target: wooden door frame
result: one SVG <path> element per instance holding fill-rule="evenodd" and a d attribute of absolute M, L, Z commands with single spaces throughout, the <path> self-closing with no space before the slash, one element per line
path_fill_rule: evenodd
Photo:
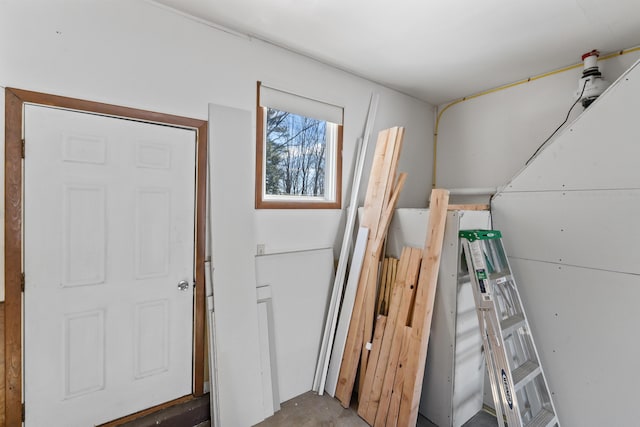
<path fill-rule="evenodd" d="M 7 425 L 21 425 L 23 415 L 22 410 L 22 374 L 23 352 L 22 344 L 23 290 L 23 120 L 24 103 L 28 103 L 61 108 L 189 128 L 193 128 L 197 132 L 196 165 L 195 247 L 193 366 L 192 390 L 195 397 L 203 395 L 204 375 L 205 276 L 204 272 L 205 248 L 206 182 L 208 121 L 107 104 L 11 88 L 5 88 L 5 313 L 5 409 Z"/>

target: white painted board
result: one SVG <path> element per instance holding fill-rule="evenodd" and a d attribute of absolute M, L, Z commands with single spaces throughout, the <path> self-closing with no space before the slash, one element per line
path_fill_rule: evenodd
<path fill-rule="evenodd" d="M 256 284 L 253 252 L 255 247 L 253 205 L 254 180 L 252 174 L 238 173 L 237 165 L 245 163 L 254 156 L 254 141 L 251 134 L 252 124 L 252 112 L 210 104 L 209 109 L 209 151 L 211 170 L 211 185 L 209 189 L 211 199 L 213 284 L 215 312 L 216 359 L 218 363 L 218 380 L 221 426 L 252 426 L 263 419 L 263 404 L 258 333 L 258 316 L 256 306 Z M 229 185 L 229 177 L 233 177 L 233 185 Z"/>
<path fill-rule="evenodd" d="M 280 409 L 280 404 L 275 345 L 271 287 L 267 285 L 255 288 L 256 289 L 259 329 L 259 336 L 263 393 L 263 399 L 264 417 L 266 418 L 272 415 Z"/>
<path fill-rule="evenodd" d="M 619 190 L 611 191 L 534 192 L 530 193 L 502 193 L 494 199 L 493 206 L 496 228 L 502 231 L 506 251 L 509 256 L 598 269 L 640 274 L 639 253 L 635 244 L 640 241 L 640 227 L 635 226 L 631 218 L 640 218 L 640 190 Z"/>
<path fill-rule="evenodd" d="M 258 286 L 270 285 L 273 314 L 273 332 L 275 340 L 275 353 L 277 368 L 277 378 L 280 400 L 283 402 L 311 390 L 330 291 L 330 286 L 333 282 L 333 248 L 260 256 L 255 257 L 255 267 Z"/>
<path fill-rule="evenodd" d="M 366 245 L 368 239 L 369 229 L 365 227 L 360 227 L 357 236 L 348 277 L 341 306 L 329 363 L 325 385 L 325 390 L 330 396 L 334 396 L 347 337 L 349 325 L 355 301 L 355 296 L 365 254 Z"/>

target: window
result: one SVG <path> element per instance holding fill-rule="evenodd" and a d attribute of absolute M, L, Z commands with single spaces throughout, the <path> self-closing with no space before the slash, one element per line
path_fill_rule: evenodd
<path fill-rule="evenodd" d="M 258 83 L 256 165 L 256 208 L 301 208 L 305 209 L 329 208 L 336 209 L 341 207 L 342 108 L 268 87 Z"/>

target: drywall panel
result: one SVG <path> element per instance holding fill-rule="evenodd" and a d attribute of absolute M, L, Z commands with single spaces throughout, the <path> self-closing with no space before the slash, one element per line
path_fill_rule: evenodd
<path fill-rule="evenodd" d="M 212 223 L 212 251 L 214 306 L 216 321 L 216 352 L 221 425 L 242 426 L 253 425 L 263 419 L 263 403 L 258 331 L 258 315 L 256 303 L 256 283 L 253 253 L 254 249 L 253 186 L 253 176 L 245 174 L 237 174 L 236 165 L 251 154 L 253 146 L 251 136 L 251 112 L 217 105 L 210 105 L 209 163 L 211 170 L 210 192 Z M 229 176 L 234 176 L 234 185 L 229 185 Z"/>
<path fill-rule="evenodd" d="M 637 393 L 638 375 L 635 367 L 640 357 L 640 344 L 637 339 L 637 326 L 640 322 L 637 306 L 640 299 L 640 276 L 624 274 L 510 258 L 510 262 L 516 279 L 559 417 L 563 426 L 626 426 L 635 425 L 637 421 Z"/>
<path fill-rule="evenodd" d="M 333 248 L 260 256 L 255 257 L 255 267 L 258 286 L 269 285 L 271 289 L 271 299 L 273 314 L 273 333 L 275 340 L 275 353 L 280 401 L 283 402 L 311 390 L 330 292 L 330 286 L 333 282 Z"/>
<path fill-rule="evenodd" d="M 577 68 L 477 97 L 471 97 L 448 108 L 446 103 L 437 108 L 442 113 L 438 128 L 437 167 L 437 186 L 442 188 L 489 187 L 503 187 L 524 167 L 527 160 L 542 143 L 562 122 L 574 100 L 582 68 Z M 634 52 L 598 62 L 600 70 L 608 81 L 613 82 L 640 58 L 640 52 Z M 570 115 L 569 123 L 584 110 L 579 104 Z M 465 199 L 456 203 L 470 203 L 472 198 Z M 576 52 L 575 61 L 579 62 L 581 52 Z M 605 138 L 601 142 L 605 147 L 609 138 Z M 602 126 L 613 133 L 617 131 Z"/>
<path fill-rule="evenodd" d="M 503 231 L 505 247 L 509 256 L 598 269 L 640 274 L 639 253 L 634 244 L 640 240 L 640 230 L 630 218 L 640 218 L 640 190 L 617 190 L 613 191 L 581 191 L 514 193 L 503 193 L 496 196 L 493 202 L 493 216 L 497 228 Z"/>
<path fill-rule="evenodd" d="M 562 425 L 634 425 L 638 416 L 631 410 L 635 403 L 632 396 L 639 377 L 627 369 L 640 355 L 640 347 L 632 337 L 640 319 L 635 308 L 640 291 L 640 273 L 636 243 L 640 235 L 634 221 L 640 213 L 640 193 L 637 168 L 633 159 L 637 157 L 638 134 L 633 113 L 640 106 L 634 98 L 638 91 L 639 66 L 635 65 L 558 137 L 515 178 L 505 190 L 494 198 L 492 206 L 495 227 L 503 232 L 505 244 L 538 348 Z M 626 369 L 619 374 L 616 369 Z"/>
<path fill-rule="evenodd" d="M 403 247 L 407 246 L 419 248 L 423 248 L 425 244 L 427 229 L 428 227 L 429 209 L 396 209 L 389 227 L 386 244 L 386 256 L 391 256 L 399 259 L 402 252 Z"/>
<path fill-rule="evenodd" d="M 444 238 L 436 293 L 426 362 L 419 411 L 438 426 L 452 426 L 453 408 L 452 404 L 453 392 L 455 341 L 456 326 L 457 295 L 458 249 L 459 212 L 447 212 Z"/>
<path fill-rule="evenodd" d="M 640 107 L 640 66 L 637 62 L 625 73 L 602 95 L 572 123 L 551 141 L 529 165 L 506 186 L 504 192 L 521 191 L 595 189 L 624 189 L 640 187 L 640 170 L 637 166 L 637 160 L 640 156 L 640 128 L 636 124 Z"/>

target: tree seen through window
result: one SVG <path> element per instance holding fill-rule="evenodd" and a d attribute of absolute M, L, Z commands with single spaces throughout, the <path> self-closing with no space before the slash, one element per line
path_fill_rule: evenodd
<path fill-rule="evenodd" d="M 265 191 L 267 195 L 286 195 L 323 197 L 325 193 L 325 167 L 327 122 L 320 120 L 314 119 L 275 109 L 267 108 L 265 166 Z"/>

